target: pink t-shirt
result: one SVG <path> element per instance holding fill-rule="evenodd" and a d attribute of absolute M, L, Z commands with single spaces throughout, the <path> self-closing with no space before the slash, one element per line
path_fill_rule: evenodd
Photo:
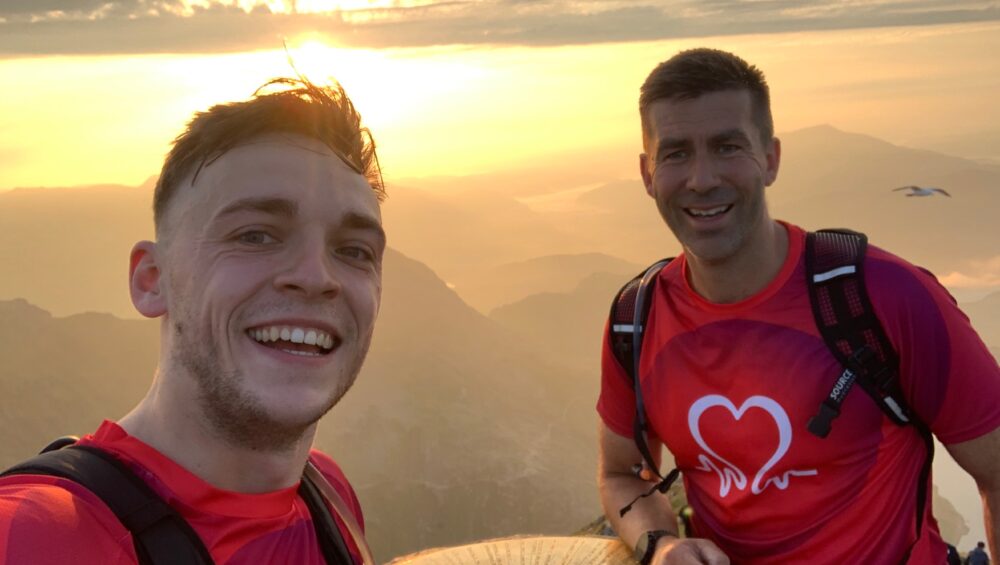
<path fill-rule="evenodd" d="M 649 419 L 649 434 L 666 444 L 682 472 L 697 535 L 712 539 L 736 563 L 896 563 L 915 542 L 916 495 L 925 448 L 914 426 L 895 426 L 859 386 L 853 387 L 826 440 L 810 434 L 806 427 L 842 370 L 815 327 L 805 280 L 804 230 L 789 225 L 789 255 L 776 278 L 758 294 L 735 304 L 712 304 L 689 288 L 683 256 L 669 264 L 658 277 L 638 372 Z M 1000 368 L 953 300 L 930 274 L 878 248 L 869 247 L 864 267 L 865 281 L 877 314 L 900 357 L 900 380 L 907 402 L 941 442 L 951 444 L 975 438 L 1000 427 Z M 631 383 L 611 352 L 606 335 L 602 361 L 602 387 L 597 409 L 607 427 L 631 439 L 635 406 Z M 930 512 L 928 492 L 927 517 L 909 563 L 942 563 L 946 551 Z"/>
<path fill-rule="evenodd" d="M 99 447 L 121 459 L 182 515 L 199 535 L 216 563 L 256 565 L 266 563 L 325 565 L 308 508 L 297 492 L 297 486 L 261 494 L 244 494 L 215 488 L 175 463 L 148 445 L 133 437 L 115 423 L 106 420 L 94 434 L 81 439 L 80 444 Z M 73 482 L 55 477 L 31 475 L 17 475 L 0 478 L 0 564 L 132 565 L 137 561 L 131 536 L 114 515 L 94 494 Z M 355 494 L 338 466 L 326 455 L 313 449 L 310 458 L 347 503 L 358 522 L 362 523 L 361 509 Z M 356 562 L 360 563 L 357 549 L 343 524 L 338 521 L 338 526 Z"/>

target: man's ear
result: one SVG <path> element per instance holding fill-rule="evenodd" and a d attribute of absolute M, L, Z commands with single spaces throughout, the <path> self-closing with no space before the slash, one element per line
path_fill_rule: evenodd
<path fill-rule="evenodd" d="M 652 197 L 655 197 L 653 186 L 653 182 L 652 173 L 649 166 L 649 156 L 644 152 L 639 155 L 639 164 L 640 172 L 647 194 Z"/>
<path fill-rule="evenodd" d="M 163 288 L 160 268 L 157 262 L 157 255 L 158 249 L 156 243 L 148 241 L 139 241 L 133 248 L 130 255 L 129 280 L 130 293 L 132 302 L 137 311 L 145 317 L 154 318 L 164 315 L 167 310 Z"/>
<path fill-rule="evenodd" d="M 765 186 L 769 186 L 775 182 L 779 170 L 781 151 L 780 139 L 776 137 L 771 140 L 770 146 L 766 151 L 766 155 Z"/>

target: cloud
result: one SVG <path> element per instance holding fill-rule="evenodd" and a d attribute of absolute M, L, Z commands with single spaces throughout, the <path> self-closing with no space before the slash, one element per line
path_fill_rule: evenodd
<path fill-rule="evenodd" d="M 278 46 L 281 37 L 294 37 L 299 34 L 327 35 L 340 46 L 375 48 L 465 44 L 560 45 L 813 30 L 994 21 L 1000 20 L 1000 5 L 993 1 L 903 0 L 862 1 L 858 0 L 806 4 L 793 0 L 673 0 L 665 1 L 579 0 L 435 0 L 420 4 L 393 2 L 391 7 L 319 13 L 273 13 L 261 2 L 249 10 L 215 0 L 204 0 L 200 6 L 180 0 L 10 0 L 0 5 L 0 57 L 48 54 L 116 54 L 182 52 L 229 52 Z"/>
<path fill-rule="evenodd" d="M 1000 255 L 987 260 L 972 262 L 965 273 L 954 271 L 938 279 L 940 283 L 949 288 L 978 289 L 1000 288 Z"/>

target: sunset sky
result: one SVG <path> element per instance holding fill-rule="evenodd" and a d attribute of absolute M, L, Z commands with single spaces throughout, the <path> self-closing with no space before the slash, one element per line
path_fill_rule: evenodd
<path fill-rule="evenodd" d="M 0 5 L 0 188 L 117 183 L 136 185 L 157 173 L 170 142 L 193 112 L 218 102 L 245 98 L 268 78 L 292 73 L 281 42 L 285 41 L 298 68 L 316 81 L 335 76 L 344 84 L 377 138 L 387 179 L 486 172 L 572 159 L 583 151 L 607 151 L 617 176 L 635 176 L 638 120 L 635 111 L 638 86 L 653 65 L 685 47 L 710 46 L 732 50 L 764 69 L 771 84 L 778 133 L 821 123 L 918 147 L 961 149 L 964 157 L 1000 157 L 1000 56 L 1000 8 L 996 2 L 905 1 L 816 3 L 804 9 L 798 2 L 555 0 L 535 1 L 346 0 L 203 2 L 180 0 L 13 0 Z"/>
<path fill-rule="evenodd" d="M 374 135 L 391 197 L 394 182 L 420 177 L 451 176 L 553 167 L 594 171 L 594 182 L 638 178 L 639 128 L 637 90 L 651 68 L 680 50 L 705 45 L 735 52 L 764 70 L 770 84 L 777 134 L 822 124 L 904 145 L 1000 164 L 1000 0 L 845 0 L 822 2 L 779 0 L 1 0 L 0 5 L 0 190 L 106 184 L 139 185 L 158 173 L 171 141 L 193 114 L 216 103 L 246 99 L 269 78 L 294 74 L 289 62 L 317 83 L 334 76 L 346 88 Z M 1000 249 L 962 272 L 938 273 L 948 287 L 1000 291 Z M 977 497 L 970 485 L 962 495 L 945 484 L 941 491 L 955 501 L 973 529 L 970 540 L 984 536 Z"/>

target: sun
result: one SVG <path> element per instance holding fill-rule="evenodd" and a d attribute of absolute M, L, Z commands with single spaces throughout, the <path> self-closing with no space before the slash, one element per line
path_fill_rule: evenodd
<path fill-rule="evenodd" d="M 250 6 L 264 4 L 273 12 L 291 14 L 327 13 L 338 11 L 346 12 L 372 9 L 401 8 L 432 4 L 435 0 L 263 0 L 242 1 L 241 4 Z"/>

